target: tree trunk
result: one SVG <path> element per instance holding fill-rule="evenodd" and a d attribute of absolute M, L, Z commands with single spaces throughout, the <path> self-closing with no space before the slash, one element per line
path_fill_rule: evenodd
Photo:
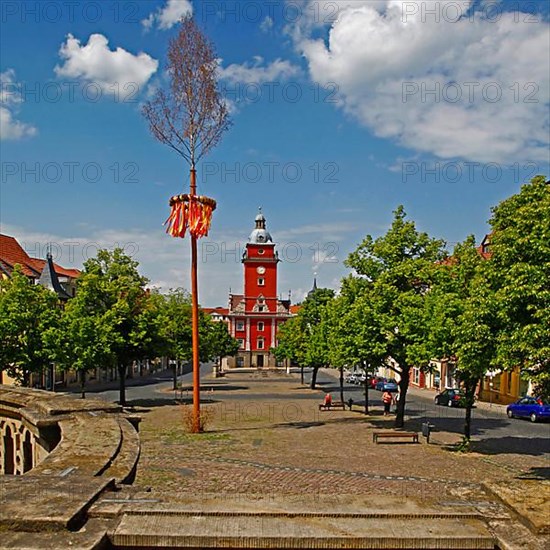
<path fill-rule="evenodd" d="M 85 399 L 85 393 L 86 377 L 86 373 L 84 370 L 80 370 L 79 372 L 81 396 L 81 399 Z"/>
<path fill-rule="evenodd" d="M 341 367 L 339 368 L 340 374 L 339 380 L 340 386 L 340 400 L 343 404 L 344 400 L 344 391 L 343 386 L 344 380 L 343 367 Z"/>
<path fill-rule="evenodd" d="M 119 404 L 122 406 L 126 406 L 126 384 L 125 382 L 126 378 L 127 368 L 125 364 L 121 365 L 118 365 L 119 383 Z"/>
<path fill-rule="evenodd" d="M 320 367 L 318 366 L 314 367 L 313 367 L 310 386 L 311 389 L 315 389 L 318 371 Z"/>
<path fill-rule="evenodd" d="M 395 428 L 402 428 L 404 425 L 404 419 L 406 396 L 409 384 L 410 370 L 410 366 L 401 366 L 401 378 L 399 382 L 399 400 L 397 403 L 397 410 L 395 424 Z"/>
<path fill-rule="evenodd" d="M 368 391 L 369 387 L 369 382 L 368 377 L 367 377 L 364 384 L 365 384 L 364 388 L 365 404 L 365 415 L 369 415 L 369 395 Z"/>
<path fill-rule="evenodd" d="M 475 390 L 479 381 L 477 380 L 465 382 L 465 412 L 464 435 L 465 439 L 469 441 L 471 437 L 471 416 L 472 410 L 474 403 L 474 398 Z"/>
<path fill-rule="evenodd" d="M 302 364 L 301 366 L 301 383 L 303 386 L 304 382 L 304 368 Z"/>
<path fill-rule="evenodd" d="M 178 370 L 178 366 L 177 362 L 175 362 L 172 367 L 173 373 L 173 389 L 174 391 L 177 390 L 177 386 Z"/>

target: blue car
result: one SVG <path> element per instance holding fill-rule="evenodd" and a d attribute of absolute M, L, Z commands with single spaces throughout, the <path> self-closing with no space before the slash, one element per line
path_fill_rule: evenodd
<path fill-rule="evenodd" d="M 384 391 L 393 392 L 398 392 L 398 385 L 395 379 L 382 379 L 377 382 L 375 386 L 375 389 L 379 391 L 386 392 Z"/>
<path fill-rule="evenodd" d="M 510 418 L 529 418 L 533 423 L 543 419 L 550 419 L 550 404 L 534 397 L 525 397 L 507 407 L 507 416 Z"/>

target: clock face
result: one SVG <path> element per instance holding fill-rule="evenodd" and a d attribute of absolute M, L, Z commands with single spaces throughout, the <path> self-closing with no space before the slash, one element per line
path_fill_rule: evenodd
<path fill-rule="evenodd" d="M 265 273 L 265 267 L 261 266 L 257 268 L 257 273 L 261 275 Z"/>

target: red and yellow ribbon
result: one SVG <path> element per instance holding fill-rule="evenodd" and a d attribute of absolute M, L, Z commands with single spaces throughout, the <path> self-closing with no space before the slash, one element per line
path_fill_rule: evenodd
<path fill-rule="evenodd" d="M 166 232 L 173 237 L 177 237 L 184 238 L 187 230 L 194 238 L 200 238 L 208 235 L 211 223 L 213 211 L 216 209 L 216 201 L 208 197 L 185 194 L 172 196 L 169 203 L 171 208 L 171 212 L 164 225 L 168 224 Z"/>

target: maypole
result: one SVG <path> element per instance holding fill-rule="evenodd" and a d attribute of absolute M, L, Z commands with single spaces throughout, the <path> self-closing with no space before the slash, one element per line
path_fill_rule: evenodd
<path fill-rule="evenodd" d="M 201 432 L 200 411 L 200 372 L 199 341 L 198 268 L 197 239 L 207 235 L 210 228 L 213 212 L 217 206 L 215 200 L 204 196 L 198 196 L 196 186 L 196 169 L 190 168 L 190 193 L 173 196 L 170 200 L 171 214 L 164 224 L 168 224 L 167 233 L 174 237 L 184 238 L 188 229 L 191 239 L 191 285 L 192 307 L 192 344 L 193 388 L 193 432 Z"/>
<path fill-rule="evenodd" d="M 193 432 L 201 432 L 200 403 L 200 361 L 198 279 L 198 262 L 197 241 L 208 234 L 216 204 L 213 199 L 197 194 L 196 173 L 196 163 L 218 144 L 223 134 L 231 125 L 227 104 L 218 89 L 218 58 L 211 43 L 196 24 L 192 17 L 188 16 L 181 19 L 179 33 L 169 42 L 167 72 L 170 76 L 170 85 L 165 89 L 159 88 L 153 100 L 146 102 L 142 111 L 155 138 L 167 145 L 183 157 L 190 167 L 190 180 L 189 193 L 172 196 L 169 202 L 171 210 L 167 221 L 167 233 L 176 238 L 184 238 L 189 231 L 191 245 L 192 344 L 193 372 Z"/>

